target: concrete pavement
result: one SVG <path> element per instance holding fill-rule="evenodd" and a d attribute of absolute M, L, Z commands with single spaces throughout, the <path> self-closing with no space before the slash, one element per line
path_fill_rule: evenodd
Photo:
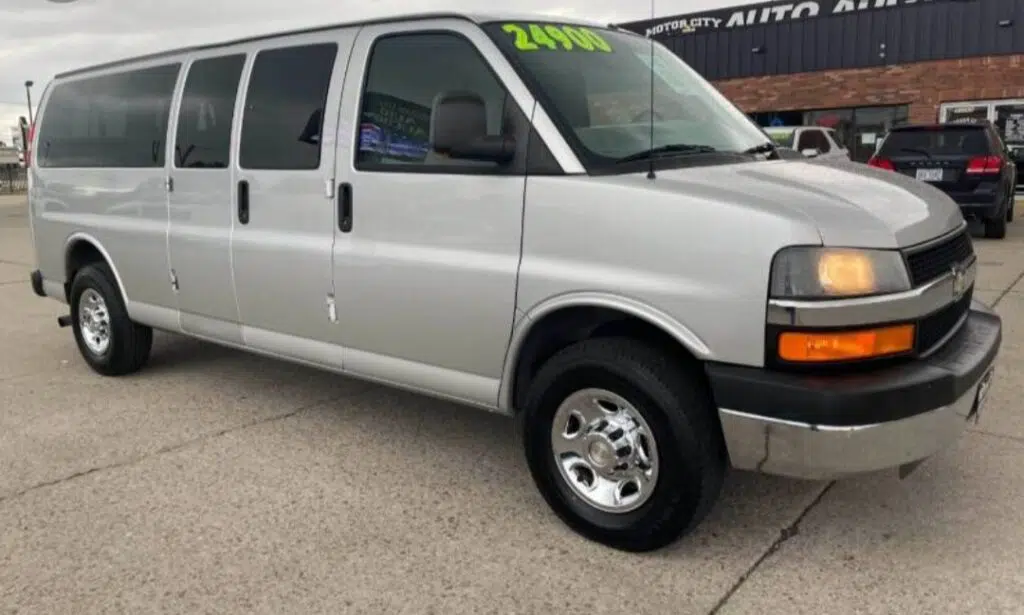
<path fill-rule="evenodd" d="M 1006 331 L 1000 372 L 982 421 L 955 447 L 926 462 L 904 482 L 887 472 L 836 483 L 805 483 L 734 472 L 716 509 L 697 533 L 666 551 L 640 557 L 611 551 L 575 537 L 549 513 L 531 483 L 507 419 L 441 402 L 159 333 L 150 366 L 136 376 L 114 380 L 93 375 L 79 358 L 69 330 L 55 326 L 60 304 L 34 297 L 26 280 L 33 258 L 23 200 L 0 197 L 0 400 L 0 612 L 35 613 L 637 613 L 1017 613 L 1024 602 L 1024 425 L 1019 402 L 1024 392 L 1024 224 L 1015 222 L 1006 241 L 975 240 L 982 264 L 978 293 L 1002 314 Z"/>

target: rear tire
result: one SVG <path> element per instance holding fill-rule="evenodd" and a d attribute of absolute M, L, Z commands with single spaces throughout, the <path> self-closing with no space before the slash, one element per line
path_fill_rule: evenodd
<path fill-rule="evenodd" d="M 119 376 L 136 372 L 146 364 L 149 358 L 152 345 L 152 328 L 132 322 L 129 317 L 114 275 L 106 263 L 93 263 L 81 268 L 74 277 L 70 291 L 70 302 L 73 333 L 80 352 L 87 364 L 97 373 L 108 376 Z"/>
<path fill-rule="evenodd" d="M 1016 198 L 1016 186 L 1010 193 L 1009 201 L 1007 207 L 1006 222 L 1012 222 L 1014 218 L 1014 213 Z"/>
<path fill-rule="evenodd" d="M 997 218 L 985 221 L 985 237 L 992 239 L 1001 239 L 1005 238 L 1007 229 L 1007 221 L 1006 216 L 1001 216 Z"/>
<path fill-rule="evenodd" d="M 622 551 L 643 552 L 666 547 L 697 526 L 707 516 L 719 494 L 727 466 L 724 442 L 709 392 L 696 370 L 690 370 L 657 350 L 629 338 L 598 338 L 581 342 L 561 351 L 544 364 L 530 385 L 520 419 L 526 457 L 533 481 L 549 506 L 566 525 L 583 537 Z"/>

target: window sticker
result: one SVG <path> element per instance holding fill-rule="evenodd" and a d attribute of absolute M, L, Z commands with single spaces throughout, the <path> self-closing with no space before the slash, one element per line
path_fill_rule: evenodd
<path fill-rule="evenodd" d="M 569 51 L 600 52 L 609 53 L 613 51 L 611 45 L 601 36 L 589 28 L 565 25 L 530 23 L 507 23 L 502 26 L 502 30 L 510 36 L 516 49 L 522 52 L 551 51 Z"/>
<path fill-rule="evenodd" d="M 369 152 L 390 158 L 397 158 L 406 161 L 422 161 L 427 155 L 430 149 L 429 144 L 430 109 L 412 102 L 380 93 L 368 92 L 365 97 L 363 115 L 360 129 L 359 150 Z"/>

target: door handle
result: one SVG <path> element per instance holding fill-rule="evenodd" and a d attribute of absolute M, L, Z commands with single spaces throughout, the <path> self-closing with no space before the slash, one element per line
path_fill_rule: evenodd
<path fill-rule="evenodd" d="M 247 180 L 242 180 L 238 183 L 237 206 L 237 213 L 238 219 L 241 224 L 248 224 L 249 220 L 249 184 Z"/>
<path fill-rule="evenodd" d="M 343 234 L 352 231 L 353 219 L 352 184 L 345 182 L 339 184 L 338 195 L 338 225 L 339 229 Z"/>

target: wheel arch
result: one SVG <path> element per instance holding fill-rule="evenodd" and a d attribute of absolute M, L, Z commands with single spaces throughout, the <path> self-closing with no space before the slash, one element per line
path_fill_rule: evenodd
<path fill-rule="evenodd" d="M 64 257 L 64 266 L 65 280 L 64 284 L 65 296 L 70 305 L 70 291 L 75 275 L 82 267 L 95 262 L 104 262 L 110 269 L 114 276 L 122 300 L 127 308 L 129 301 L 120 274 L 110 254 L 94 236 L 84 232 L 75 232 L 68 236 L 65 242 Z"/>
<path fill-rule="evenodd" d="M 694 332 L 674 318 L 652 306 L 633 299 L 612 294 L 587 292 L 567 294 L 550 298 L 530 308 L 514 327 L 505 359 L 498 399 L 498 409 L 507 414 L 517 414 L 527 386 L 541 364 L 555 353 L 573 343 L 597 336 L 622 335 L 642 339 L 678 356 L 684 362 L 701 362 L 712 358 L 712 351 Z"/>

